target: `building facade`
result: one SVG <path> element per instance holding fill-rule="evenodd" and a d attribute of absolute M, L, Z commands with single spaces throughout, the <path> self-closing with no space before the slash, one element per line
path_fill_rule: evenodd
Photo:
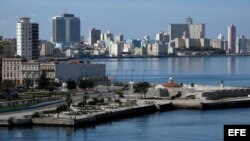
<path fill-rule="evenodd" d="M 123 52 L 123 44 L 121 43 L 116 42 L 112 42 L 110 45 L 109 50 L 109 56 L 112 57 L 121 57 Z"/>
<path fill-rule="evenodd" d="M 74 14 L 70 14 L 66 13 L 59 16 L 52 17 L 52 41 L 55 43 L 79 43 L 80 41 L 81 22 L 79 17 L 75 17 Z"/>
<path fill-rule="evenodd" d="M 41 63 L 40 67 L 41 71 L 44 71 L 46 75 L 46 79 L 47 78 L 51 80 L 55 80 L 56 76 L 55 78 L 55 62 L 43 62 L 45 63 Z"/>
<path fill-rule="evenodd" d="M 181 38 L 182 37 L 184 32 L 187 32 L 189 35 L 189 37 L 194 39 L 205 38 L 205 24 L 193 24 L 193 20 L 189 17 L 186 24 L 169 24 L 168 28 L 168 32 L 170 40 L 171 41 L 172 41 L 177 38 Z"/>
<path fill-rule="evenodd" d="M 21 58 L 2 58 L 2 81 L 6 80 L 10 80 L 12 81 L 14 85 L 18 85 L 22 84 L 22 75 L 21 71 L 22 69 L 22 65 L 23 59 Z"/>
<path fill-rule="evenodd" d="M 32 83 L 32 87 L 37 87 L 38 85 L 38 81 L 37 81 L 40 77 L 41 76 L 40 63 L 38 62 L 34 62 L 30 61 L 28 62 L 22 62 L 21 68 L 22 80 L 22 84 L 25 84 L 26 79 L 31 81 Z"/>
<path fill-rule="evenodd" d="M 232 24 L 228 26 L 228 49 L 229 53 L 236 53 L 236 26 L 235 26 Z"/>
<path fill-rule="evenodd" d="M 105 64 L 95 64 L 81 63 L 77 64 L 73 63 L 57 63 L 59 64 L 55 64 L 55 69 L 56 79 L 57 79 L 61 82 L 67 82 L 70 78 L 70 80 L 74 80 L 77 84 L 79 81 L 80 80 L 86 78 L 92 79 L 99 78 L 104 78 L 106 74 L 106 69 Z"/>
<path fill-rule="evenodd" d="M 239 54 L 243 54 L 247 52 L 247 40 L 243 34 L 242 37 L 241 35 L 238 39 L 237 37 L 236 46 L 236 52 L 234 53 Z"/>
<path fill-rule="evenodd" d="M 101 30 L 100 30 L 93 28 L 89 31 L 89 44 L 93 46 L 96 42 L 97 44 L 97 41 L 101 39 Z"/>
<path fill-rule="evenodd" d="M 55 48 L 55 44 L 54 44 L 50 42 L 42 42 L 42 44 L 41 42 L 39 46 L 40 52 L 40 56 L 52 56 L 53 55 L 53 51 Z"/>
<path fill-rule="evenodd" d="M 168 51 L 167 45 L 162 43 L 163 42 L 156 42 L 153 44 L 147 44 L 147 55 L 150 56 L 166 56 L 167 54 L 167 49 Z"/>
<path fill-rule="evenodd" d="M 29 17 L 22 17 L 17 24 L 16 30 L 17 32 L 16 38 L 17 36 L 17 55 L 18 55 L 25 58 L 25 59 L 30 60 L 38 59 L 39 55 L 39 48 L 38 50 L 39 42 L 39 25 L 36 23 L 31 23 Z"/>

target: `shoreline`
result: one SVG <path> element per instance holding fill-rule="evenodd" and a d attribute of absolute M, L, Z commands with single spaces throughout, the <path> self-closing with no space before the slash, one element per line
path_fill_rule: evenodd
<path fill-rule="evenodd" d="M 107 122 L 111 122 L 115 120 L 128 118 L 155 113 L 156 112 L 164 112 L 178 110 L 182 109 L 199 110 L 203 111 L 210 110 L 224 109 L 235 108 L 245 108 L 250 107 L 250 99 L 246 99 L 244 100 L 222 101 L 204 102 L 200 102 L 196 100 L 179 100 L 167 101 L 154 104 L 140 106 L 136 106 L 116 109 L 111 111 L 104 111 L 86 115 L 78 116 L 72 116 L 68 118 L 55 118 L 51 117 L 39 118 L 30 118 L 32 117 L 24 118 L 19 118 L 11 117 L 7 119 L 0 119 L 0 127 L 23 127 L 32 126 L 65 127 L 84 127 L 93 126 Z"/>
<path fill-rule="evenodd" d="M 63 61 L 79 59 L 88 59 L 92 60 L 99 59 L 130 59 L 130 58 L 132 59 L 137 58 L 141 59 L 148 58 L 148 59 L 155 58 L 177 58 L 192 57 L 192 58 L 199 57 L 246 57 L 250 56 L 250 54 L 226 54 L 222 55 L 218 54 L 213 54 L 215 55 L 199 55 L 191 56 L 193 55 L 187 56 L 189 55 L 185 56 L 178 56 L 174 55 L 166 56 L 132 56 L 128 57 L 130 56 L 120 57 L 72 57 L 74 58 L 70 57 L 49 57 L 39 58 L 43 60 L 49 59 L 56 60 L 61 61 L 59 60 Z"/>

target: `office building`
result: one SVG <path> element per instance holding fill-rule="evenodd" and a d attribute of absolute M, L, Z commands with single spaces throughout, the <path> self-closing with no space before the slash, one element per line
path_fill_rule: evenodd
<path fill-rule="evenodd" d="M 192 18 L 189 17 L 186 24 L 169 24 L 168 28 L 168 32 L 170 40 L 171 41 L 172 41 L 177 38 L 181 38 L 182 37 L 184 32 L 187 32 L 188 33 L 190 38 L 193 39 L 205 38 L 205 24 L 193 24 L 193 22 Z"/>
<path fill-rule="evenodd" d="M 236 26 L 235 26 L 231 24 L 231 25 L 228 26 L 228 49 L 229 53 L 236 53 Z"/>
<path fill-rule="evenodd" d="M 60 16 L 56 16 L 52 18 L 52 41 L 55 43 L 79 43 L 80 41 L 80 36 L 81 26 L 80 28 L 81 22 L 79 17 L 75 17 L 74 14 L 70 14 L 66 13 Z"/>
<path fill-rule="evenodd" d="M 38 47 L 39 43 L 39 25 L 36 23 L 31 23 L 29 17 L 22 17 L 17 24 L 17 30 L 16 28 L 17 34 L 17 55 L 18 55 L 25 58 L 27 60 L 31 60 L 38 59 L 39 55 L 39 51 Z"/>
<path fill-rule="evenodd" d="M 93 28 L 89 31 L 89 44 L 93 46 L 93 45 L 97 43 L 97 41 L 101 39 L 101 30 L 100 30 Z"/>

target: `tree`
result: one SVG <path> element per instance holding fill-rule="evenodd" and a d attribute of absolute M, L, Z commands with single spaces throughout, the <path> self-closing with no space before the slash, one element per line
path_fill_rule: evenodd
<path fill-rule="evenodd" d="M 11 80 L 4 80 L 1 85 L 2 90 L 7 93 L 9 102 L 10 105 L 11 95 L 11 89 L 13 86 L 13 84 Z"/>
<path fill-rule="evenodd" d="M 32 80 L 28 78 L 24 78 L 23 82 L 25 82 L 23 84 L 26 89 L 28 89 L 33 86 L 33 81 Z"/>
<path fill-rule="evenodd" d="M 146 98 L 146 93 L 148 90 L 148 89 L 151 85 L 147 82 L 139 82 L 141 83 L 137 83 L 137 84 L 133 86 L 135 94 L 136 93 L 143 93 Z"/>
<path fill-rule="evenodd" d="M 91 80 L 80 80 L 79 87 L 83 89 L 89 88 L 93 88 L 94 86 L 94 82 Z"/>
<path fill-rule="evenodd" d="M 76 84 L 74 80 L 70 80 L 70 78 L 67 82 L 67 88 L 71 90 L 74 89 L 76 89 Z"/>
<path fill-rule="evenodd" d="M 43 70 L 41 75 L 38 80 L 38 88 L 43 89 L 47 87 L 45 86 L 47 86 L 49 82 L 48 78 L 46 78 L 46 72 Z"/>
<path fill-rule="evenodd" d="M 71 94 L 67 94 L 66 97 L 65 101 L 67 104 L 68 109 L 69 109 L 72 102 Z"/>

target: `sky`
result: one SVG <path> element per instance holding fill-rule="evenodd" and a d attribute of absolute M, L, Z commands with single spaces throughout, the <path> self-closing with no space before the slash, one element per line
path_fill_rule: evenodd
<path fill-rule="evenodd" d="M 64 12 L 76 14 L 74 15 L 81 18 L 81 34 L 86 38 L 90 29 L 94 27 L 102 30 L 103 33 L 109 30 L 115 35 L 119 34 L 123 34 L 126 39 L 131 38 L 141 38 L 147 34 L 153 39 L 155 38 L 155 34 L 161 31 L 166 32 L 169 23 L 185 23 L 187 17 L 191 16 L 194 23 L 206 23 L 206 37 L 213 39 L 217 38 L 218 34 L 223 33 L 227 38 L 227 27 L 230 23 L 236 25 L 237 29 L 237 36 L 244 35 L 248 38 L 250 38 L 250 0 L 1 0 L 0 5 L 0 35 L 2 35 L 6 38 L 16 38 L 16 24 L 20 17 L 26 16 L 31 17 L 31 22 L 39 23 L 40 33 L 39 32 L 40 39 L 50 40 L 52 28 L 51 17 L 63 14 Z"/>

